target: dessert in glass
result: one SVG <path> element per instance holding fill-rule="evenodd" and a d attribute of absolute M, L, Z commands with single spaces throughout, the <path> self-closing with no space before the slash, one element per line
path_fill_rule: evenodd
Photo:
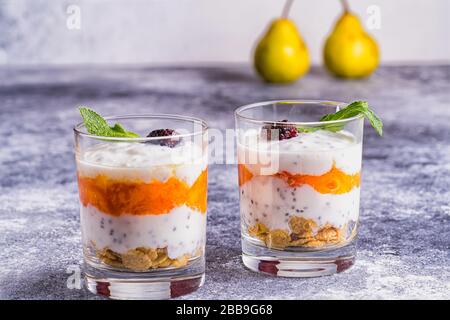
<path fill-rule="evenodd" d="M 105 118 L 109 122 L 121 122 L 114 127 L 124 132 L 124 127 L 144 136 L 108 137 L 91 134 L 83 122 L 75 127 L 76 157 L 83 248 L 85 264 L 85 276 L 88 289 L 95 293 L 118 299 L 158 299 L 174 297 L 192 292 L 202 285 L 204 280 L 204 258 L 207 200 L 207 128 L 205 122 L 199 119 L 173 115 L 128 115 Z"/>
<path fill-rule="evenodd" d="M 243 262 L 251 270 L 285 277 L 310 277 L 330 274 L 347 270 L 355 261 L 355 241 L 359 212 L 363 125 L 364 117 L 360 114 L 340 120 L 324 122 L 317 121 L 324 115 L 333 113 L 345 107 L 344 103 L 324 101 L 271 101 L 242 106 L 235 111 L 237 132 L 239 184 Z"/>

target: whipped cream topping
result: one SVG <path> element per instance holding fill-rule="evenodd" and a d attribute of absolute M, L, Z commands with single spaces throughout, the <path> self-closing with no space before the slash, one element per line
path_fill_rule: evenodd
<path fill-rule="evenodd" d="M 351 133 L 343 131 L 337 132 L 332 132 L 324 130 L 320 130 L 312 133 L 301 133 L 296 137 L 289 139 L 278 141 L 267 141 L 259 136 L 259 133 L 253 132 L 248 134 L 244 139 L 245 144 L 238 143 L 238 157 L 239 163 L 244 163 L 251 172 L 256 175 L 270 175 L 284 171 L 294 174 L 299 174 L 320 175 L 326 173 L 332 168 L 333 164 L 338 168 L 348 174 L 353 174 L 360 171 L 361 165 L 362 143 L 357 141 Z"/>
<path fill-rule="evenodd" d="M 113 179 L 136 180 L 147 182 L 154 180 L 166 181 L 170 177 L 175 176 L 184 181 L 189 185 L 193 184 L 202 171 L 206 169 L 207 165 L 207 155 L 203 155 L 202 148 L 190 141 L 186 141 L 180 145 L 173 148 L 149 143 L 129 142 L 102 142 L 88 148 L 81 154 L 77 155 L 78 173 L 83 176 L 94 177 L 101 174 Z"/>

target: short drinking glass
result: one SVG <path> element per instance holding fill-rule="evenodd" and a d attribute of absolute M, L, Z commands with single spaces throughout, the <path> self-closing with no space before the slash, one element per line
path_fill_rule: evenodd
<path fill-rule="evenodd" d="M 285 277 L 307 277 L 331 274 L 348 269 L 354 263 L 355 251 L 355 241 L 359 213 L 363 123 L 363 116 L 330 122 L 325 129 L 319 120 L 323 115 L 336 112 L 347 104 L 327 101 L 273 101 L 252 104 L 238 108 L 235 113 L 237 133 L 240 204 L 243 262 L 251 270 Z"/>
<path fill-rule="evenodd" d="M 194 291 L 203 284 L 205 263 L 204 259 L 207 198 L 207 128 L 205 122 L 199 119 L 173 115 L 126 115 L 106 118 L 112 123 L 117 121 L 129 130 L 140 134 L 144 138 L 121 138 L 97 136 L 87 133 L 84 124 L 75 126 L 75 147 L 80 205 L 80 211 L 86 282 L 89 290 L 95 293 L 118 299 L 158 299 L 174 297 Z M 168 128 L 175 129 L 175 135 L 146 137 L 151 130 Z"/>

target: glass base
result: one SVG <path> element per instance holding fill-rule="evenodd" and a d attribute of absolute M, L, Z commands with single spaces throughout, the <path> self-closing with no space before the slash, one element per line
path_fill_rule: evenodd
<path fill-rule="evenodd" d="M 174 298 L 194 292 L 204 284 L 204 259 L 196 259 L 183 268 L 172 269 L 157 269 L 146 272 L 118 271 L 107 267 L 99 268 L 87 263 L 84 264 L 84 272 L 87 289 L 93 293 L 113 299 L 117 299 L 124 300 L 128 299 L 137 300 L 156 300 Z"/>
<path fill-rule="evenodd" d="M 329 247 L 325 249 L 315 250 L 300 248 L 290 248 L 287 250 L 281 250 L 266 248 L 262 242 L 260 244 L 244 236 L 242 239 L 242 250 L 243 248 L 242 258 L 244 265 L 251 270 L 256 272 L 283 277 L 315 277 L 329 275 L 342 272 L 350 268 L 355 263 L 356 247 L 356 241 L 354 240 L 342 246 L 336 247 Z"/>

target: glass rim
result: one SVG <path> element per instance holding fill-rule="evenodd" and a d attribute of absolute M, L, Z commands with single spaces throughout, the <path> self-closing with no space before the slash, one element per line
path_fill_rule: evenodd
<path fill-rule="evenodd" d="M 77 135 L 94 139 L 98 139 L 110 141 L 121 141 L 125 142 L 129 141 L 136 142 L 140 142 L 160 140 L 169 139 L 190 137 L 203 134 L 208 130 L 208 126 L 205 120 L 199 118 L 188 116 L 173 114 L 126 114 L 122 115 L 108 116 L 102 117 L 107 121 L 131 119 L 149 118 L 158 119 L 156 118 L 179 120 L 189 122 L 197 123 L 201 125 L 201 131 L 196 131 L 189 133 L 185 133 L 168 136 L 154 137 L 117 137 L 101 136 L 88 133 L 81 130 L 85 126 L 84 122 L 80 122 L 73 127 L 73 132 Z"/>
<path fill-rule="evenodd" d="M 278 120 L 259 120 L 251 117 L 245 116 L 241 113 L 247 110 L 252 108 L 261 107 L 266 105 L 279 103 L 280 104 L 322 104 L 335 106 L 338 108 L 344 105 L 348 105 L 348 103 L 328 100 L 309 100 L 292 99 L 288 100 L 272 100 L 253 103 L 248 104 L 238 107 L 234 110 L 235 118 L 244 120 L 249 122 L 263 124 L 295 125 L 314 126 L 320 126 L 324 125 L 325 121 L 288 121 L 286 122 Z M 338 120 L 326 121 L 327 124 L 337 124 L 348 123 L 354 120 L 360 119 L 364 117 L 362 114 L 358 114 L 358 115 L 348 118 Z"/>

